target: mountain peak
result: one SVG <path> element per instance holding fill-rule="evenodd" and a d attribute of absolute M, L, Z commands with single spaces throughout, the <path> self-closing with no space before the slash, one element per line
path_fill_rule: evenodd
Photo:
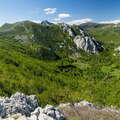
<path fill-rule="evenodd" d="M 52 25 L 54 24 L 46 20 L 45 20 L 41 22 L 41 24 L 46 25 Z"/>

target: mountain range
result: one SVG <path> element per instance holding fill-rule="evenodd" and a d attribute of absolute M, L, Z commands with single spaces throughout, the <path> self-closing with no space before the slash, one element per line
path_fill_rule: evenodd
<path fill-rule="evenodd" d="M 0 96 L 10 96 L 14 93 L 18 91 L 27 94 L 34 94 L 37 96 L 39 103 L 43 106 L 47 104 L 57 105 L 61 103 L 70 102 L 78 102 L 81 100 L 86 100 L 99 105 L 111 105 L 119 107 L 120 103 L 119 99 L 120 97 L 119 87 L 120 79 L 120 53 L 119 49 L 120 45 L 120 24 L 109 24 L 87 23 L 82 24 L 78 25 L 69 25 L 64 23 L 54 24 L 47 21 L 43 21 L 40 23 L 35 23 L 31 21 L 25 21 L 12 24 L 7 23 L 0 27 Z"/>

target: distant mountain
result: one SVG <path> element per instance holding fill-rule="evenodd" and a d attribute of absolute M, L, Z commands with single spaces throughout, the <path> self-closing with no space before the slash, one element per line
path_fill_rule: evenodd
<path fill-rule="evenodd" d="M 44 21 L 42 21 L 41 24 L 46 25 L 54 25 L 54 24 L 46 20 Z"/>
<path fill-rule="evenodd" d="M 90 29 L 95 27 L 100 24 L 97 23 L 89 22 L 85 23 L 78 25 L 81 27 L 79 28 L 86 29 Z"/>
<path fill-rule="evenodd" d="M 100 28 L 105 28 L 116 27 L 120 27 L 120 23 L 116 24 L 110 23 L 112 24 L 108 23 L 109 24 L 105 23 L 100 23 L 88 22 L 89 23 L 84 23 L 79 25 L 81 29 L 87 30 L 87 29 Z"/>

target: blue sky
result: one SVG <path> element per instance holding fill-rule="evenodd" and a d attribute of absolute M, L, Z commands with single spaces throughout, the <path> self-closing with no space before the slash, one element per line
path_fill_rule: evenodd
<path fill-rule="evenodd" d="M 120 0 L 1 0 L 0 3 L 0 24 L 4 24 L 2 23 L 8 22 L 12 23 L 17 21 L 30 20 L 36 21 L 38 22 L 46 19 L 51 21 L 66 22 L 67 22 L 71 24 L 75 22 L 85 22 L 89 21 L 100 22 L 119 22 L 120 20 Z"/>

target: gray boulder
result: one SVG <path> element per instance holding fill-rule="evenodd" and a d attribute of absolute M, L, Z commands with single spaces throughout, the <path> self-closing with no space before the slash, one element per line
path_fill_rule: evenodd
<path fill-rule="evenodd" d="M 64 117 L 62 113 L 56 108 L 50 105 L 48 105 L 43 109 L 43 113 L 55 119 L 56 120 L 64 120 Z"/>
<path fill-rule="evenodd" d="M 11 115 L 15 114 L 20 113 L 23 115 L 30 116 L 31 112 L 32 112 L 38 107 L 38 103 L 36 99 L 36 96 L 33 95 L 29 96 L 25 96 L 25 95 L 21 93 L 17 93 L 13 95 L 9 98 L 0 98 L 0 115 L 1 117 L 5 117 L 9 115 L 9 114 Z"/>
<path fill-rule="evenodd" d="M 33 95 L 27 96 L 22 93 L 17 92 L 17 93 L 13 95 L 9 98 L 0 98 L 0 120 L 64 120 L 64 117 L 62 113 L 56 108 L 50 105 L 48 105 L 44 108 L 39 107 L 38 104 L 37 100 L 35 95 Z"/>

